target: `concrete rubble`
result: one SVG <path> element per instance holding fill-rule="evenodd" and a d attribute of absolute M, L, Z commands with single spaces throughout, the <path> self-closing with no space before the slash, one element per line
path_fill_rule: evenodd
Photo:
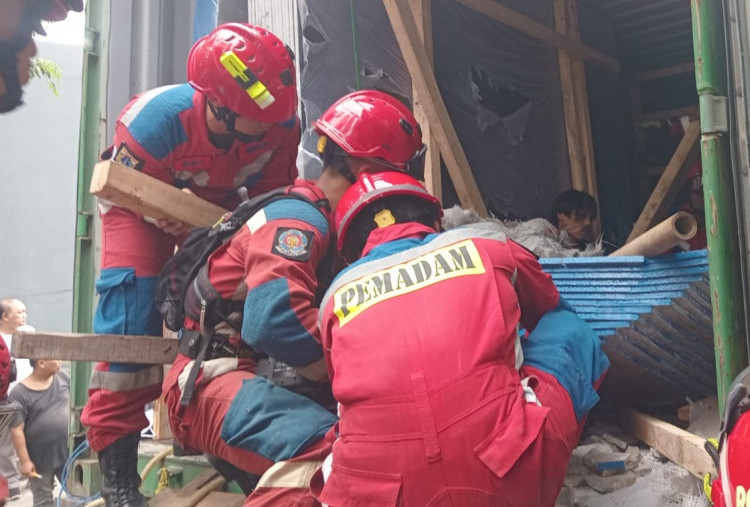
<path fill-rule="evenodd" d="M 702 495 L 702 484 L 700 480 L 615 426 L 597 420 L 589 422 L 571 459 L 562 491 L 556 503 L 557 507 L 662 507 L 667 506 L 704 507 L 709 505 Z"/>

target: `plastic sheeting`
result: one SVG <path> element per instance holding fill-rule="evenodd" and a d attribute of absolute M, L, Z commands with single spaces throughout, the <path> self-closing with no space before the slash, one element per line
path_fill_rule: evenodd
<path fill-rule="evenodd" d="M 513 30 L 451 0 L 432 0 L 435 74 L 444 100 L 489 211 L 503 217 L 525 217 L 546 216 L 551 201 L 560 192 L 570 187 L 567 147 L 556 49 Z M 335 99 L 356 88 L 358 79 L 362 88 L 377 88 L 411 98 L 411 82 L 382 3 L 338 0 L 299 0 L 303 38 L 301 85 L 306 129 L 299 161 L 306 177 L 316 177 L 322 167 L 315 153 L 316 134 L 308 127 Z M 552 3 L 511 0 L 504 4 L 547 25 L 552 25 Z M 444 171 L 445 206 L 455 205 L 458 199 Z M 354 32 L 351 9 L 355 12 Z M 358 42 L 355 49 L 353 32 Z"/>

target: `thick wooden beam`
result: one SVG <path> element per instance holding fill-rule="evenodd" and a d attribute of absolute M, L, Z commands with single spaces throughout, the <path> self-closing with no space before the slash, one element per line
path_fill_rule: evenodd
<path fill-rule="evenodd" d="M 626 243 L 631 241 L 652 227 L 665 213 L 667 208 L 679 190 L 679 186 L 683 183 L 683 178 L 688 163 L 695 159 L 698 152 L 698 141 L 700 137 L 700 126 L 699 121 L 692 121 L 689 126 L 646 204 L 627 239 Z"/>
<path fill-rule="evenodd" d="M 623 429 L 642 441 L 697 477 L 702 478 L 706 472 L 716 475 L 715 467 L 711 458 L 704 448 L 705 439 L 663 421 L 637 411 L 623 408 L 620 412 L 620 423 Z"/>
<path fill-rule="evenodd" d="M 695 70 L 695 65 L 693 61 L 684 63 L 643 72 L 637 73 L 634 76 L 637 81 L 646 81 L 670 76 L 690 72 Z"/>
<path fill-rule="evenodd" d="M 587 192 L 594 197 L 598 205 L 598 189 L 595 169 L 586 78 L 584 63 L 580 58 L 566 50 L 559 49 L 558 54 L 560 78 L 563 101 L 572 185 L 574 189 Z M 555 28 L 559 33 L 575 41 L 580 41 L 577 4 L 576 0 L 554 0 Z M 594 228 L 597 235 L 602 231 L 598 214 Z"/>
<path fill-rule="evenodd" d="M 184 192 L 177 188 L 117 162 L 109 160 L 96 164 L 90 186 L 90 193 L 119 206 L 151 218 L 177 220 L 193 226 L 211 226 L 227 211 L 190 193 Z"/>
<path fill-rule="evenodd" d="M 459 3 L 475 10 L 507 26 L 557 48 L 566 50 L 579 57 L 615 72 L 619 72 L 621 67 L 618 60 L 601 52 L 558 33 L 544 25 L 537 22 L 515 11 L 492 0 L 454 0 Z"/>
<path fill-rule="evenodd" d="M 434 133 L 460 201 L 463 207 L 472 208 L 482 216 L 487 216 L 487 211 L 456 132 L 443 102 L 424 47 L 420 38 L 417 26 L 407 0 L 383 0 L 388 15 L 413 83 L 421 99 L 423 108 L 430 126 L 434 129 Z"/>
<path fill-rule="evenodd" d="M 423 141 L 427 147 L 425 162 L 425 184 L 428 191 L 438 198 L 442 200 L 441 161 L 439 148 L 424 110 L 418 90 L 413 86 L 414 114 L 422 129 Z M 431 0 L 409 0 L 419 33 L 424 45 L 430 68 L 433 68 L 433 42 L 432 31 Z"/>
<path fill-rule="evenodd" d="M 171 364 L 177 356 L 178 339 L 144 336 L 137 336 L 94 334 L 23 332 L 17 332 L 13 334 L 12 352 L 15 357 L 33 359 L 55 359 L 75 361 L 102 361 L 124 363 L 151 364 Z"/>

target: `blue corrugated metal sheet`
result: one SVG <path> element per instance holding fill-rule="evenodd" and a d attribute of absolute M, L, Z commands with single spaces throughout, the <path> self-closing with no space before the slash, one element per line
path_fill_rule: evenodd
<path fill-rule="evenodd" d="M 680 401 L 686 396 L 696 399 L 716 393 L 710 294 L 708 284 L 708 258 L 704 250 L 651 258 L 637 256 L 539 259 L 543 267 L 552 277 L 561 293 L 603 340 L 604 348 L 612 362 L 611 374 L 626 389 L 642 398 L 664 401 Z"/>

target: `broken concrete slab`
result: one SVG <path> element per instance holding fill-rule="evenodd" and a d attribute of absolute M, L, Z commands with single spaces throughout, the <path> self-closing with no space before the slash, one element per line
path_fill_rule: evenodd
<path fill-rule="evenodd" d="M 585 481 L 588 486 L 600 493 L 608 493 L 622 489 L 635 483 L 637 479 L 636 473 L 631 472 L 626 472 L 626 473 L 605 477 L 600 475 L 590 474 L 585 476 Z"/>

